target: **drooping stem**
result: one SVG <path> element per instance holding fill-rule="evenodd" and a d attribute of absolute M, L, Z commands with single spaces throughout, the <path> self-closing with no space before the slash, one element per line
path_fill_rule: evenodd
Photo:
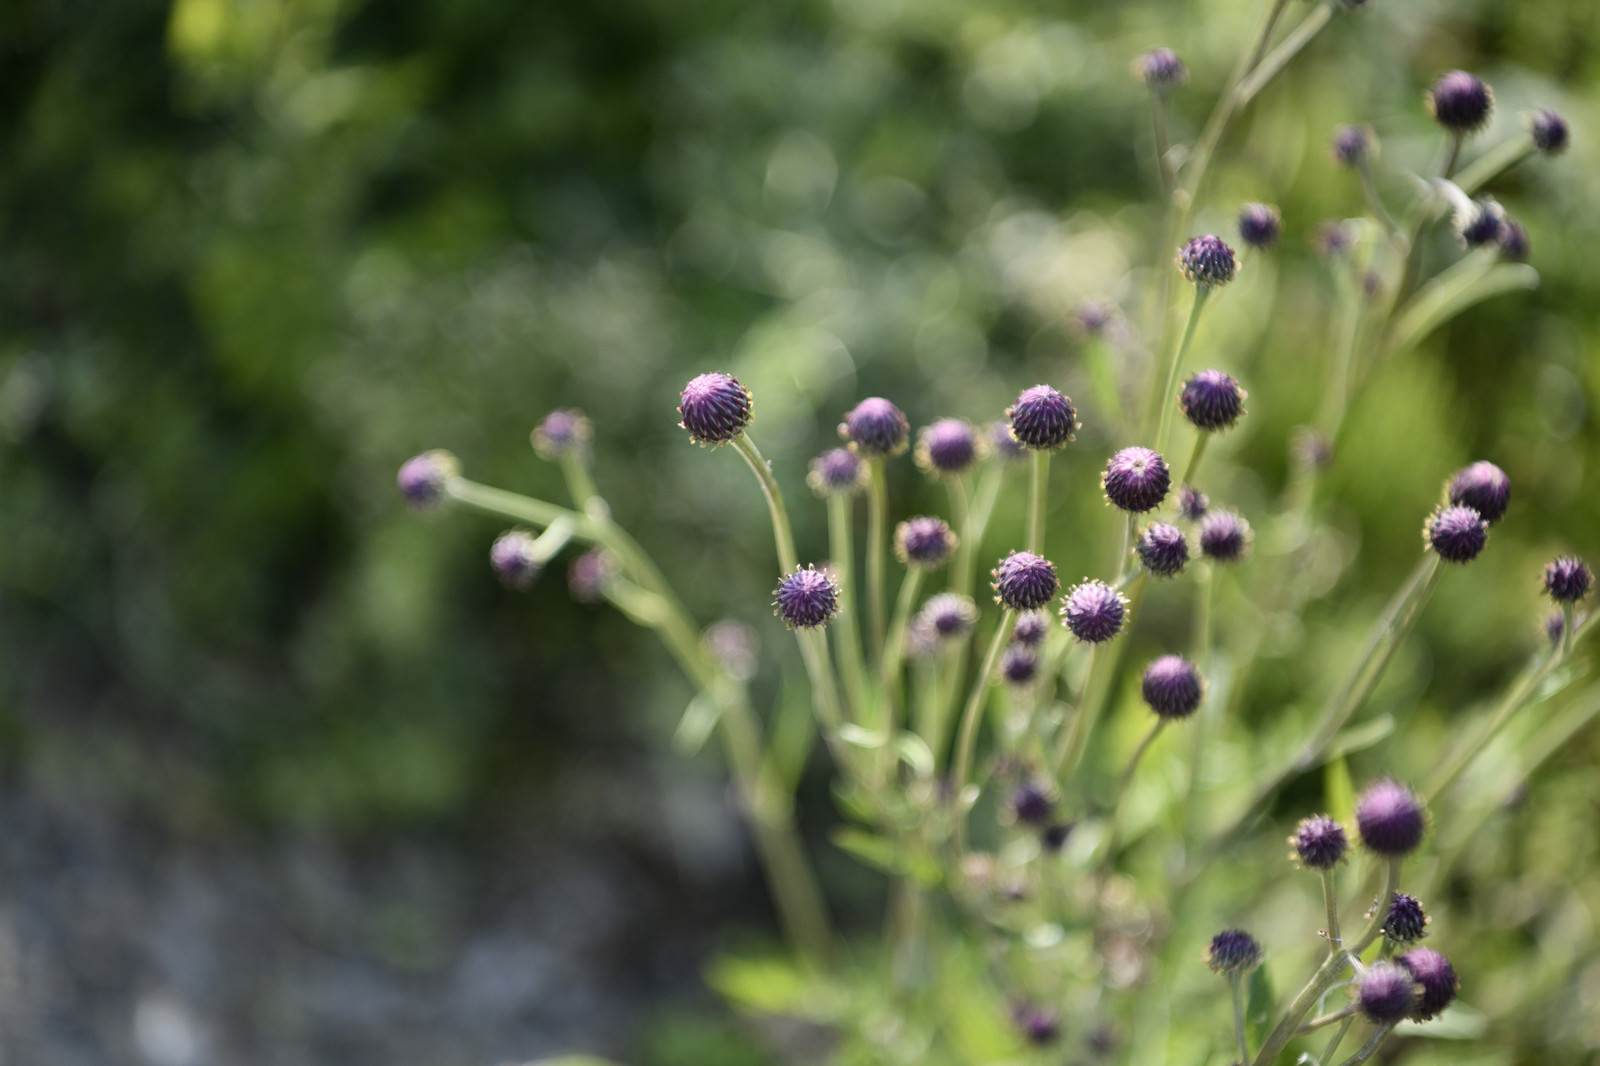
<path fill-rule="evenodd" d="M 869 699 L 859 631 L 859 605 L 854 572 L 854 554 L 851 520 L 852 497 L 834 493 L 827 498 L 830 561 L 840 590 L 840 608 L 833 624 L 833 638 L 853 719 L 859 721 L 866 715 Z"/>
<path fill-rule="evenodd" d="M 575 537 L 588 542 L 595 541 L 594 524 L 585 516 L 571 509 L 533 498 L 484 485 L 456 476 L 446 482 L 445 491 L 448 496 L 458 502 L 475 509 L 541 527 L 547 527 L 559 519 L 572 520 Z"/>
<path fill-rule="evenodd" d="M 768 504 L 780 569 L 785 574 L 793 572 L 799 565 L 791 528 L 780 489 L 768 463 L 747 434 L 742 433 L 731 442 L 751 468 L 761 486 Z"/>
<path fill-rule="evenodd" d="M 881 666 L 883 660 L 886 617 L 884 574 L 887 546 L 887 495 L 885 466 L 883 458 L 873 457 L 868 460 L 868 514 L 866 560 L 866 577 L 869 606 L 870 638 L 873 664 Z"/>
<path fill-rule="evenodd" d="M 1048 474 L 1051 452 L 1040 448 L 1032 453 L 1030 494 L 1030 502 L 1028 515 L 1027 550 L 1036 554 L 1043 552 Z"/>
<path fill-rule="evenodd" d="M 1212 290 L 1212 286 L 1201 283 L 1196 285 L 1193 303 L 1181 338 L 1172 355 L 1161 392 L 1155 397 L 1155 410 L 1160 413 L 1154 448 L 1158 452 L 1163 454 L 1172 416 L 1174 389 L 1183 360 L 1191 342 L 1201 313 Z"/>

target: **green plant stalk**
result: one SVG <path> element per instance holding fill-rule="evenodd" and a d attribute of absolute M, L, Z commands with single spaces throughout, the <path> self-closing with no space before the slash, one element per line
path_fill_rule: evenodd
<path fill-rule="evenodd" d="M 1327 1013 L 1304 1023 L 1296 1030 L 1295 1037 L 1306 1036 L 1319 1029 L 1343 1020 L 1351 1019 L 1359 1009 L 1359 1004 L 1352 1004 Z"/>
<path fill-rule="evenodd" d="M 1205 431 L 1197 431 L 1196 439 L 1184 468 L 1182 477 L 1175 484 L 1179 487 L 1193 484 L 1193 479 L 1213 434 Z"/>
<path fill-rule="evenodd" d="M 1445 159 L 1440 171 L 1444 178 L 1448 179 L 1452 176 L 1459 161 L 1460 152 L 1464 142 L 1464 135 L 1459 132 L 1452 131 L 1449 135 Z"/>
<path fill-rule="evenodd" d="M 854 572 L 854 555 L 851 520 L 852 498 L 841 494 L 832 494 L 827 499 L 826 506 L 828 519 L 830 559 L 840 591 L 840 608 L 833 625 L 833 638 L 853 721 L 864 721 L 868 713 L 869 695 L 859 633 L 859 605 Z"/>
<path fill-rule="evenodd" d="M 1399 226 L 1383 202 L 1373 177 L 1369 160 L 1363 155 L 1357 162 L 1357 168 L 1361 181 L 1365 200 L 1368 208 L 1379 221 L 1391 242 L 1398 242 L 1402 236 Z"/>
<path fill-rule="evenodd" d="M 972 562 L 976 547 L 974 540 L 982 534 L 975 534 L 972 523 L 971 503 L 964 475 L 958 474 L 946 479 L 953 523 L 959 537 L 953 567 L 950 573 L 951 590 L 961 595 L 971 595 L 973 581 Z"/>
<path fill-rule="evenodd" d="M 1152 727 L 1140 741 L 1131 755 L 1128 764 L 1119 779 L 1106 815 L 1107 824 L 1106 841 L 1101 857 L 1101 868 L 1109 871 L 1114 861 L 1118 845 L 1119 813 L 1125 795 L 1138 766 L 1146 752 L 1168 722 L 1166 718 L 1157 717 Z"/>
<path fill-rule="evenodd" d="M 869 619 L 872 659 L 875 666 L 881 666 L 884 654 L 886 608 L 884 582 L 885 557 L 887 550 L 887 491 L 884 459 L 874 456 L 867 461 L 868 475 L 868 514 L 866 560 L 866 578 L 869 602 Z"/>
<path fill-rule="evenodd" d="M 1167 103 L 1165 93 L 1160 90 L 1153 92 L 1152 120 L 1156 159 L 1163 195 L 1169 201 L 1177 190 L 1177 176 L 1172 163 Z"/>
<path fill-rule="evenodd" d="M 1241 108 L 1248 105 L 1303 49 L 1311 43 L 1330 22 L 1339 9 L 1338 0 L 1325 0 L 1320 6 L 1309 14 L 1268 54 L 1259 62 L 1237 89 L 1237 106 Z"/>
<path fill-rule="evenodd" d="M 1393 1022 L 1379 1026 L 1372 1034 L 1367 1042 L 1358 1052 L 1344 1061 L 1340 1066 L 1358 1066 L 1371 1058 L 1383 1041 L 1387 1037 L 1394 1027 Z"/>
<path fill-rule="evenodd" d="M 1081 755 L 1081 750 L 1091 726 L 1086 720 L 1090 712 L 1088 705 L 1096 667 L 1099 660 L 1099 645 L 1089 645 L 1078 692 L 1072 704 L 1073 716 L 1062 728 L 1051 760 L 1057 781 L 1064 782 L 1069 774 L 1075 770 Z"/>
<path fill-rule="evenodd" d="M 825 638 L 814 629 L 794 629 L 812 690 L 813 706 L 826 741 L 830 746 L 841 771 L 848 773 L 854 769 L 854 760 L 850 757 L 848 747 L 838 739 L 844 721 L 838 687 Z"/>
<path fill-rule="evenodd" d="M 993 463 L 979 482 L 975 498 L 962 524 L 960 549 L 966 553 L 957 555 L 959 570 L 954 577 L 955 591 L 970 595 L 975 583 L 975 573 L 972 560 L 981 543 L 995 508 L 1004 480 L 1004 469 L 1002 463 Z M 956 712 L 970 653 L 970 641 L 962 640 L 947 659 L 938 689 L 939 710 L 937 716 L 941 739 L 951 716 Z M 938 754 L 941 746 L 935 744 L 932 749 Z"/>
<path fill-rule="evenodd" d="M 901 670 L 911 615 L 925 572 L 920 566 L 909 566 L 902 582 L 890 627 L 879 679 L 882 698 L 882 727 L 887 737 L 892 735 L 896 724 L 895 719 L 899 702 L 898 693 Z"/>
<path fill-rule="evenodd" d="M 588 517 L 574 510 L 541 500 L 498 489 L 459 477 L 452 477 L 445 483 L 445 493 L 454 500 L 473 509 L 544 528 L 562 519 L 572 522 L 575 538 L 592 544 L 596 539 L 595 525 Z"/>
<path fill-rule="evenodd" d="M 1355 1019 L 1351 1016 L 1344 1019 L 1331 1037 L 1318 1061 L 1322 1063 L 1330 1062 L 1338 1047 L 1349 1030 Z"/>
<path fill-rule="evenodd" d="M 1202 311 L 1212 290 L 1212 285 L 1196 284 L 1194 298 L 1184 330 L 1168 366 L 1163 389 L 1155 398 L 1155 406 L 1152 413 L 1160 413 L 1154 449 L 1163 455 L 1174 406 L 1174 389 L 1183 361 L 1191 342 Z"/>
<path fill-rule="evenodd" d="M 1469 196 L 1534 153 L 1536 147 L 1531 137 L 1524 134 L 1503 142 L 1485 153 L 1462 171 L 1455 181 L 1456 186 Z"/>
<path fill-rule="evenodd" d="M 1196 564 L 1196 586 L 1194 620 L 1192 628 L 1193 658 L 1203 678 L 1212 678 L 1211 624 L 1215 585 L 1219 577 L 1216 567 L 1208 564 Z M 1210 717 L 1213 712 L 1208 701 L 1203 703 L 1195 719 L 1189 754 L 1189 768 L 1184 807 L 1184 841 L 1195 840 L 1194 830 L 1200 819 L 1198 796 L 1203 767 L 1206 739 Z"/>
<path fill-rule="evenodd" d="M 1244 1010 L 1241 972 L 1235 970 L 1229 974 L 1233 1012 L 1235 1037 L 1240 1056 L 1239 1063 L 1247 1062 L 1250 1057 L 1248 1043 L 1244 1025 Z"/>
<path fill-rule="evenodd" d="M 785 576 L 800 568 L 792 531 L 780 489 L 770 467 L 748 434 L 742 432 L 731 443 L 749 465 L 761 486 L 768 504 L 780 570 Z"/>
<path fill-rule="evenodd" d="M 961 717 L 953 764 L 952 783 L 957 797 L 966 786 L 971 766 L 978 729 L 986 696 L 1001 653 L 1014 625 L 1017 613 L 1009 608 L 1003 608 L 983 663 L 973 683 Z M 958 850 L 964 853 L 964 837 L 965 815 L 956 818 Z"/>
<path fill-rule="evenodd" d="M 1339 910 L 1334 871 L 1331 867 L 1321 870 L 1321 877 L 1326 913 L 1327 924 L 1326 935 L 1328 942 L 1330 956 L 1338 954 L 1342 949 L 1342 939 L 1340 929 Z"/>
<path fill-rule="evenodd" d="M 1050 457 L 1050 451 L 1041 449 L 1033 451 L 1031 466 L 1030 501 L 1028 515 L 1027 550 L 1036 554 L 1043 554 L 1046 503 Z"/>

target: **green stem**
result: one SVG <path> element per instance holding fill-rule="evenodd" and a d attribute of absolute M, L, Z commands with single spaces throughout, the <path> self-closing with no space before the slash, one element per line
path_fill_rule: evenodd
<path fill-rule="evenodd" d="M 854 555 L 851 521 L 852 497 L 834 493 L 827 498 L 830 559 L 840 591 L 840 608 L 833 626 L 833 637 L 853 721 L 863 721 L 867 713 L 869 698 L 859 632 L 859 606 L 854 571 Z"/>
<path fill-rule="evenodd" d="M 1036 554 L 1043 553 L 1046 502 L 1050 451 L 1041 449 L 1033 451 L 1031 467 L 1030 503 L 1028 515 L 1027 550 Z"/>
<path fill-rule="evenodd" d="M 1531 138 L 1525 133 L 1499 145 L 1485 153 L 1462 171 L 1455 181 L 1456 186 L 1469 196 L 1534 153 L 1535 146 Z"/>
<path fill-rule="evenodd" d="M 1160 415 L 1154 448 L 1159 453 L 1163 453 L 1174 407 L 1174 390 L 1181 366 L 1192 339 L 1201 313 L 1212 290 L 1212 285 L 1196 284 L 1193 303 L 1183 332 L 1169 364 L 1163 389 L 1156 398 L 1156 409 Z"/>
<path fill-rule="evenodd" d="M 891 735 L 895 727 L 895 718 L 898 702 L 899 678 L 911 614 L 925 571 L 920 567 L 909 567 L 902 582 L 890 628 L 880 674 L 883 702 L 882 723 L 886 736 Z"/>
<path fill-rule="evenodd" d="M 883 659 L 885 631 L 885 604 L 884 575 L 887 535 L 887 498 L 885 466 L 883 458 L 873 457 L 868 460 L 868 516 L 866 558 L 866 579 L 869 602 L 869 622 L 873 664 L 881 665 Z"/>
<path fill-rule="evenodd" d="M 1236 84 L 1260 62 L 1269 44 L 1272 33 L 1286 5 L 1287 0 L 1275 0 L 1246 60 L 1235 73 L 1232 82 Z"/>
<path fill-rule="evenodd" d="M 967 783 L 984 702 L 1003 647 L 1014 625 L 1016 613 L 1008 608 L 1003 608 L 1001 618 L 997 624 L 982 666 L 974 680 L 960 721 L 951 782 L 955 795 L 959 798 Z M 964 853 L 965 815 L 962 811 L 956 819 L 958 852 Z"/>
<path fill-rule="evenodd" d="M 748 435 L 742 433 L 731 442 L 748 464 L 760 483 L 768 504 L 780 569 L 782 573 L 786 575 L 798 569 L 799 564 L 791 528 L 780 489 L 768 463 Z"/>
<path fill-rule="evenodd" d="M 1156 157 L 1163 195 L 1170 201 L 1177 188 L 1177 177 L 1172 163 L 1166 97 L 1164 92 L 1158 90 L 1152 94 L 1153 98 L 1152 116 Z"/>
<path fill-rule="evenodd" d="M 1240 1056 L 1239 1063 L 1247 1062 L 1250 1057 L 1247 1038 L 1244 1025 L 1244 1010 L 1242 982 L 1242 972 L 1235 970 L 1229 974 L 1233 1012 L 1235 1036 Z"/>
<path fill-rule="evenodd" d="M 1106 818 L 1107 823 L 1106 840 L 1101 858 L 1102 868 L 1109 869 L 1114 861 L 1118 843 L 1118 816 L 1123 799 L 1139 764 L 1149 747 L 1167 724 L 1167 719 L 1158 716 L 1152 727 L 1141 740 L 1130 757 L 1129 762 L 1118 781 Z"/>
<path fill-rule="evenodd" d="M 456 501 L 474 509 L 534 525 L 543 528 L 563 519 L 572 522 L 575 538 L 592 543 L 595 539 L 595 525 L 584 515 L 576 511 L 540 500 L 456 477 L 449 480 L 445 486 L 445 493 Z"/>
<path fill-rule="evenodd" d="M 1378 1027 L 1371 1035 L 1365 1045 L 1355 1054 L 1345 1060 L 1338 1066 L 1359 1066 L 1370 1058 L 1393 1029 L 1395 1023 L 1388 1023 Z"/>
<path fill-rule="evenodd" d="M 1320 6 L 1305 17 L 1281 43 L 1262 59 L 1236 90 L 1238 108 L 1246 106 L 1327 26 L 1339 9 L 1338 0 L 1325 0 Z"/>
<path fill-rule="evenodd" d="M 1351 1016 L 1344 1019 L 1330 1039 L 1318 1061 L 1320 1063 L 1329 1063 L 1355 1019 Z"/>
<path fill-rule="evenodd" d="M 970 596 L 973 582 L 972 562 L 977 546 L 973 541 L 982 534 L 976 534 L 972 527 L 971 505 L 964 475 L 956 475 L 946 479 L 953 523 L 958 533 L 958 543 L 953 569 L 950 575 L 952 592 Z"/>
<path fill-rule="evenodd" d="M 1441 175 L 1448 180 L 1452 175 L 1459 160 L 1460 152 L 1464 142 L 1464 134 L 1453 131 L 1448 135 L 1449 139 L 1444 162 L 1441 168 Z"/>
<path fill-rule="evenodd" d="M 1357 161 L 1357 167 L 1360 177 L 1364 195 L 1368 208 L 1380 222 L 1391 241 L 1397 241 L 1401 236 L 1400 228 L 1382 200 L 1377 188 L 1368 159 L 1364 155 Z"/>
<path fill-rule="evenodd" d="M 1089 645 L 1078 692 L 1072 704 L 1073 717 L 1063 728 L 1052 759 L 1058 781 L 1063 781 L 1075 769 L 1081 757 L 1081 750 L 1091 726 L 1086 720 L 1089 715 L 1089 695 L 1095 667 L 1098 657 L 1098 645 Z"/>
<path fill-rule="evenodd" d="M 1334 870 L 1330 867 L 1320 871 L 1326 912 L 1327 926 L 1326 933 L 1331 956 L 1342 950 L 1338 902 L 1336 891 Z"/>
<path fill-rule="evenodd" d="M 1295 1037 L 1304 1036 L 1333 1023 L 1352 1018 L 1359 1009 L 1359 1004 L 1351 1004 L 1341 1008 L 1327 1013 L 1304 1023 L 1296 1030 Z"/>
<path fill-rule="evenodd" d="M 1193 485 L 1193 478 L 1213 434 L 1205 431 L 1199 431 L 1184 469 L 1182 478 L 1176 483 L 1178 486 Z"/>

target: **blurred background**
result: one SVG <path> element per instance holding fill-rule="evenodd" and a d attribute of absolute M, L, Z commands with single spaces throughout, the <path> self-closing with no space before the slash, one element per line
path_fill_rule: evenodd
<path fill-rule="evenodd" d="M 471 478 L 560 499 L 559 475 L 528 448 L 527 431 L 553 406 L 591 414 L 600 487 L 705 622 L 728 615 L 758 627 L 766 693 L 797 665 L 767 602 L 774 577 L 763 503 L 733 454 L 694 449 L 675 426 L 677 389 L 703 369 L 735 371 L 756 394 L 756 435 L 791 495 L 804 557 L 822 553 L 822 513 L 802 490 L 804 465 L 860 396 L 888 395 L 919 425 L 946 413 L 987 421 L 1036 380 L 1086 394 L 1077 309 L 1107 301 L 1135 373 L 1157 234 L 1148 101 L 1129 64 L 1151 46 L 1173 46 L 1192 72 L 1174 101 L 1175 138 L 1192 138 L 1260 15 L 1257 4 L 983 0 L 622 0 L 602 5 L 413 0 L 10 0 L 0 11 L 0 1062 L 64 1064 L 493 1063 L 577 1048 L 647 1063 L 776 1062 L 786 1041 L 722 1008 L 700 976 L 713 953 L 776 935 L 757 869 L 715 759 L 676 754 L 667 740 L 692 693 L 647 633 L 568 597 L 558 566 L 526 595 L 499 587 L 485 558 L 498 524 L 479 516 L 409 514 L 393 488 L 398 464 L 428 447 L 453 449 Z M 1361 392 L 1327 478 L 1327 516 L 1343 548 L 1329 605 L 1258 671 L 1244 712 L 1261 720 L 1333 671 L 1316 648 L 1354 640 L 1417 555 L 1417 529 L 1451 470 L 1486 457 L 1511 474 L 1514 509 L 1468 574 L 1448 573 L 1382 698 L 1416 708 L 1387 755 L 1361 755 L 1358 774 L 1428 767 L 1459 715 L 1495 694 L 1539 642 L 1538 568 L 1558 549 L 1600 556 L 1597 434 L 1600 210 L 1600 12 L 1590 0 L 1377 0 L 1335 23 L 1227 139 L 1193 229 L 1228 234 L 1242 201 L 1276 202 L 1287 232 L 1211 310 L 1194 358 L 1238 374 L 1250 392 L 1249 417 L 1218 452 L 1212 477 L 1247 515 L 1273 501 L 1288 478 L 1290 436 L 1317 411 L 1332 289 L 1311 241 L 1325 220 L 1362 213 L 1359 185 L 1327 152 L 1337 123 L 1367 122 L 1381 138 L 1380 185 L 1395 203 L 1440 150 L 1421 93 L 1443 70 L 1470 68 L 1496 89 L 1496 118 L 1474 150 L 1515 135 L 1528 107 L 1556 107 L 1574 128 L 1567 156 L 1529 161 L 1492 189 L 1529 234 L 1539 290 L 1487 301 L 1380 371 Z M 1588 729 L 1490 827 L 1450 892 L 1504 968 L 1473 990 L 1527 1009 L 1497 1012 L 1490 1048 L 1576 1062 L 1600 1045 L 1600 957 L 1594 952 L 1600 735 Z M 1106 522 L 1093 477 L 1116 442 L 1087 403 L 1079 442 L 1058 465 L 1054 555 L 1076 578 Z M 801 818 L 844 919 L 875 933 L 877 881 L 824 842 L 834 815 L 820 764 Z M 944 505 L 904 461 L 893 472 L 897 513 Z M 1455 254 L 1444 231 L 1427 252 L 1435 267 Z M 1278 862 L 1278 823 L 1258 843 Z"/>

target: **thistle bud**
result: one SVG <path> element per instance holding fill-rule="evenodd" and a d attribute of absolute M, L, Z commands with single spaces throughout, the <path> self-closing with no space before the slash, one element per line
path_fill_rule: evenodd
<path fill-rule="evenodd" d="M 1260 250 L 1268 248 L 1277 242 L 1281 231 L 1282 222 L 1280 213 L 1275 207 L 1260 203 L 1249 203 L 1242 208 L 1237 223 L 1241 241 L 1248 247 Z"/>
<path fill-rule="evenodd" d="M 1246 394 L 1235 379 L 1220 370 L 1208 369 L 1196 373 L 1185 384 L 1180 394 L 1179 403 L 1186 418 L 1196 428 L 1205 432 L 1214 432 L 1231 428 L 1243 413 L 1243 404 Z"/>
<path fill-rule="evenodd" d="M 1473 508 L 1455 505 L 1437 509 L 1430 517 L 1424 529 L 1424 536 L 1428 546 L 1447 562 L 1465 564 L 1475 558 L 1485 547 L 1487 539 L 1487 524 Z"/>
<path fill-rule="evenodd" d="M 1064 624 L 1081 642 L 1093 644 L 1104 643 L 1121 633 L 1126 615 L 1127 601 L 1122 595 L 1104 583 L 1096 580 L 1087 580 L 1072 589 L 1059 610 Z"/>
<path fill-rule="evenodd" d="M 863 487 L 864 464 L 854 452 L 842 447 L 831 449 L 811 461 L 806 484 L 820 497 L 853 495 Z"/>
<path fill-rule="evenodd" d="M 920 431 L 914 459 L 921 469 L 933 476 L 958 474 L 970 467 L 977 457 L 977 438 L 971 425 L 963 419 L 950 418 L 938 420 Z"/>
<path fill-rule="evenodd" d="M 1539 109 L 1527 115 L 1527 122 L 1533 142 L 1539 151 L 1547 155 L 1558 155 L 1565 150 L 1569 142 L 1569 131 L 1566 121 L 1555 111 L 1547 109 Z"/>
<path fill-rule="evenodd" d="M 1341 165 L 1354 167 L 1359 165 L 1370 157 L 1374 146 L 1374 141 L 1370 130 L 1361 125 L 1345 125 L 1337 128 L 1332 143 L 1332 151 L 1335 158 Z"/>
<path fill-rule="evenodd" d="M 1431 114 L 1440 125 L 1457 134 L 1473 133 L 1486 125 L 1492 110 L 1493 98 L 1491 90 L 1482 80 L 1465 71 L 1452 71 L 1441 76 L 1427 93 L 1426 100 Z"/>
<path fill-rule="evenodd" d="M 1249 526 L 1242 517 L 1231 511 L 1209 511 L 1200 522 L 1200 542 L 1202 554 L 1216 562 L 1231 562 L 1242 558 L 1248 545 L 1249 537 Z"/>
<path fill-rule="evenodd" d="M 1461 505 L 1475 510 L 1483 521 L 1491 524 L 1498 521 L 1505 514 L 1509 502 L 1510 484 L 1508 475 L 1494 463 L 1480 460 L 1469 465 L 1453 475 L 1446 489 L 1447 498 L 1452 505 Z"/>
<path fill-rule="evenodd" d="M 941 519 L 929 516 L 918 516 L 899 523 L 894 533 L 894 548 L 897 558 L 905 565 L 926 570 L 937 569 L 948 560 L 957 543 L 957 538 L 948 525 Z"/>
<path fill-rule="evenodd" d="M 1101 480 L 1106 497 L 1112 504 L 1125 511 L 1136 513 L 1146 512 L 1160 505 L 1170 486 L 1170 475 L 1164 459 L 1152 449 L 1136 446 L 1121 449 L 1109 461 Z"/>
<path fill-rule="evenodd" d="M 592 435 L 592 426 L 588 418 L 580 411 L 573 409 L 559 409 L 548 413 L 531 434 L 531 442 L 537 454 L 548 460 L 555 460 L 569 454 L 583 456 Z"/>
<path fill-rule="evenodd" d="M 965 637 L 971 630 L 977 619 L 977 607 L 971 598 L 960 594 L 946 592 L 937 594 L 929 598 L 918 613 L 917 624 L 926 627 L 941 641 L 952 641 Z"/>
<path fill-rule="evenodd" d="M 1135 65 L 1136 71 L 1148 87 L 1159 93 L 1163 93 L 1171 87 L 1181 85 L 1186 82 L 1188 73 L 1186 67 L 1172 50 L 1163 47 L 1154 49 L 1140 57 Z"/>
<path fill-rule="evenodd" d="M 1137 556 L 1148 571 L 1158 577 L 1171 577 L 1181 572 L 1189 558 L 1189 549 L 1183 532 L 1173 525 L 1157 522 L 1150 525 L 1140 532 L 1135 548 Z"/>
<path fill-rule="evenodd" d="M 994 580 L 992 584 L 998 602 L 1014 611 L 1027 611 L 1042 607 L 1052 599 L 1059 587 L 1055 566 L 1042 557 L 1028 551 L 1014 551 L 1001 561 L 992 572 Z"/>
<path fill-rule="evenodd" d="M 1357 999 L 1362 1014 L 1374 1024 L 1395 1024 L 1411 1014 L 1417 1002 L 1416 982 L 1409 971 L 1397 964 L 1381 960 L 1364 969 L 1359 979 Z"/>
<path fill-rule="evenodd" d="M 1412 1016 L 1419 1021 L 1429 1020 L 1444 1010 L 1454 1000 L 1459 984 L 1458 977 L 1446 957 L 1432 949 L 1418 947 L 1408 951 L 1398 958 L 1398 964 L 1408 972 L 1420 987 L 1421 991 Z"/>
<path fill-rule="evenodd" d="M 891 402 L 878 396 L 863 400 L 845 416 L 845 420 L 839 427 L 839 434 L 857 454 L 869 457 L 889 457 L 900 454 L 908 445 L 909 423 L 903 412 Z"/>
<path fill-rule="evenodd" d="M 734 376 L 724 373 L 714 372 L 702 374 L 692 379 L 681 392 L 678 410 L 681 420 L 679 425 L 689 432 L 691 440 L 698 444 L 716 446 L 732 441 L 745 431 L 751 420 L 753 407 L 751 394 Z"/>
<path fill-rule="evenodd" d="M 1309 869 L 1320 870 L 1330 869 L 1342 859 L 1347 849 L 1348 841 L 1343 827 L 1332 818 L 1318 815 L 1304 819 L 1298 825 L 1295 832 L 1289 839 L 1301 864 Z"/>
<path fill-rule="evenodd" d="M 501 534 L 492 544 L 489 555 L 492 568 L 501 581 L 510 588 L 526 589 L 535 580 L 542 568 L 537 556 L 535 538 L 524 530 L 511 530 Z"/>
<path fill-rule="evenodd" d="M 1007 411 L 1012 437 L 1025 448 L 1046 451 L 1057 450 L 1073 439 L 1077 424 L 1075 410 L 1070 399 L 1048 385 L 1038 385 L 1024 391 Z"/>
<path fill-rule="evenodd" d="M 419 511 L 433 509 L 443 501 L 448 481 L 459 474 L 459 464 L 454 455 L 446 450 L 431 450 L 414 457 L 402 465 L 397 476 L 397 484 L 408 505 Z"/>
<path fill-rule="evenodd" d="M 1144 700 L 1159 717 L 1169 720 L 1185 719 L 1198 708 L 1203 696 L 1204 685 L 1198 670 L 1192 663 L 1178 655 L 1165 655 L 1151 662 L 1142 675 L 1141 689 Z"/>
<path fill-rule="evenodd" d="M 1210 234 L 1192 238 L 1179 253 L 1178 264 L 1186 280 L 1201 285 L 1220 287 L 1233 279 L 1237 270 L 1237 261 L 1234 251 L 1218 237 Z"/>
<path fill-rule="evenodd" d="M 1208 966 L 1215 972 L 1227 974 L 1244 973 L 1254 968 L 1261 961 L 1262 951 L 1258 942 L 1246 931 L 1234 929 L 1221 932 L 1215 935 L 1207 948 L 1205 956 Z"/>
<path fill-rule="evenodd" d="M 1430 920 L 1421 903 L 1416 897 L 1400 892 L 1395 892 L 1382 929 L 1384 936 L 1397 943 L 1411 943 L 1424 937 Z"/>
<path fill-rule="evenodd" d="M 1582 559 L 1574 556 L 1559 557 L 1547 564 L 1543 572 L 1543 585 L 1545 593 L 1558 603 L 1575 603 L 1586 596 L 1591 586 L 1592 576 L 1590 569 Z"/>
<path fill-rule="evenodd" d="M 831 575 L 826 571 L 812 565 L 798 568 L 783 579 L 774 591 L 774 610 L 790 629 L 816 628 L 825 625 L 837 612 L 839 604 L 839 590 Z"/>
<path fill-rule="evenodd" d="M 1407 787 L 1393 780 L 1383 779 L 1370 786 L 1359 798 L 1356 811 L 1356 819 L 1362 842 L 1371 851 L 1387 857 L 1402 856 L 1416 849 L 1420 843 L 1425 829 L 1425 812 L 1419 800 Z"/>

